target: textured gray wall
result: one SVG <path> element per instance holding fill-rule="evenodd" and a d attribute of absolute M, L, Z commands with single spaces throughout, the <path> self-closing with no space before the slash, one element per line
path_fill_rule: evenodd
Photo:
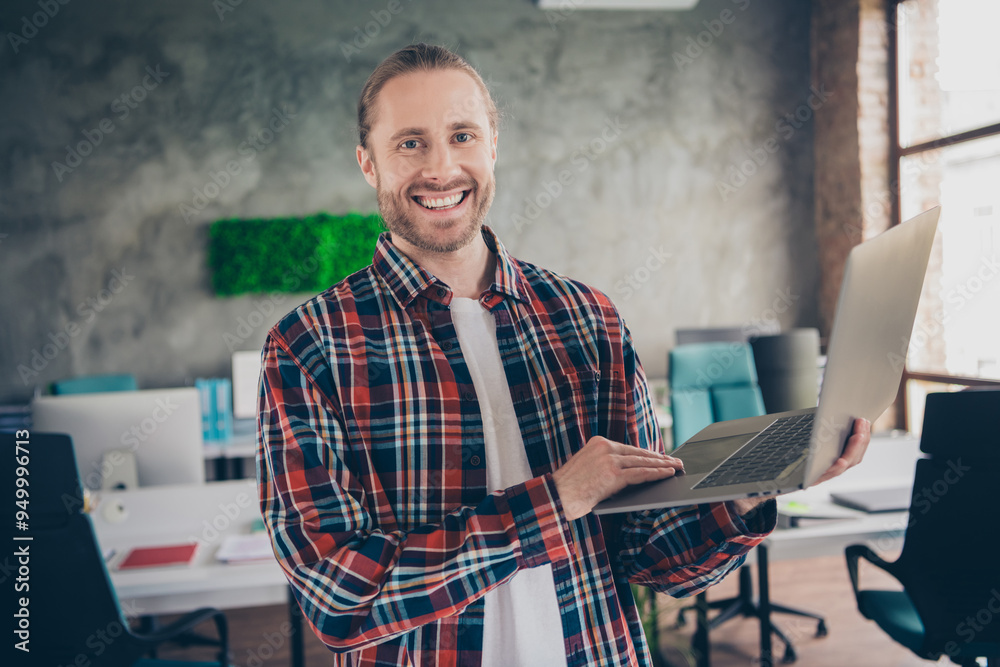
<path fill-rule="evenodd" d="M 620 306 L 650 376 L 662 376 L 675 327 L 749 324 L 779 312 L 782 325 L 815 325 L 817 271 L 813 215 L 808 3 L 773 0 L 704 0 L 691 12 L 542 12 L 527 0 L 274 3 L 196 0 L 161 2 L 35 0 L 3 3 L 0 54 L 0 400 L 20 400 L 54 379 L 94 373 L 132 372 L 144 388 L 189 384 L 198 376 L 228 375 L 229 350 L 260 347 L 269 324 L 309 295 L 215 299 L 206 267 L 206 226 L 214 219 L 375 210 L 375 197 L 355 166 L 354 108 L 362 82 L 380 59 L 411 41 L 422 40 L 454 47 L 482 71 L 505 115 L 499 143 L 498 195 L 488 220 L 514 255 L 581 279 L 607 292 Z M 781 120 L 794 113 L 806 122 Z"/>

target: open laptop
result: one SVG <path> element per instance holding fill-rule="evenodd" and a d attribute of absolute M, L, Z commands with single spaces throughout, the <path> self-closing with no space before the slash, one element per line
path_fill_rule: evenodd
<path fill-rule="evenodd" d="M 649 484 L 633 486 L 598 504 L 594 511 L 599 514 L 668 507 L 784 493 L 806 488 L 817 480 L 841 454 L 858 416 L 874 422 L 896 397 L 940 210 L 938 206 L 853 248 L 846 262 L 818 407 L 749 418 L 714 423 L 699 432 L 671 454 L 684 461 L 685 474 Z"/>

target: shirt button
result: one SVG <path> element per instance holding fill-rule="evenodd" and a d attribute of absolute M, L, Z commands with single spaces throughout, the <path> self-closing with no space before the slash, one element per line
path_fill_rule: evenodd
<path fill-rule="evenodd" d="M 470 461 L 471 465 L 475 466 L 479 466 L 481 462 L 481 458 L 477 455 L 473 455 L 470 459 Z"/>
<path fill-rule="evenodd" d="M 474 401 L 476 397 L 475 393 L 471 391 L 468 391 L 463 394 L 466 401 Z"/>
<path fill-rule="evenodd" d="M 445 351 L 449 351 L 453 348 L 453 344 L 451 340 L 446 340 L 441 343 L 441 348 Z"/>
<path fill-rule="evenodd" d="M 443 298 L 447 295 L 447 290 L 439 287 L 436 292 L 438 297 Z"/>

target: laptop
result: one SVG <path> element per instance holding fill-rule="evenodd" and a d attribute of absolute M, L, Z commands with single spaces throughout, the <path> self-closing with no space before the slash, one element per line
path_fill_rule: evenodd
<path fill-rule="evenodd" d="M 887 487 L 880 487 L 830 493 L 830 497 L 836 504 L 868 513 L 877 513 L 907 510 L 910 506 L 912 490 L 912 484 Z"/>
<path fill-rule="evenodd" d="M 898 390 L 910 336 L 940 212 L 938 206 L 853 248 L 846 263 L 828 350 L 824 379 L 817 407 L 710 424 L 670 454 L 683 460 L 686 472 L 669 479 L 629 487 L 594 507 L 597 514 L 633 511 L 780 494 L 806 488 L 816 481 L 839 457 L 853 429 L 854 419 L 860 417 L 873 421 L 893 402 Z"/>

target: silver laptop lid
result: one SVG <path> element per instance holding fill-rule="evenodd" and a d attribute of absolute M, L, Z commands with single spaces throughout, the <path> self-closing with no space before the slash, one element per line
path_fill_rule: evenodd
<path fill-rule="evenodd" d="M 874 421 L 888 408 L 897 394 L 926 269 L 940 214 L 940 207 L 935 207 L 853 248 L 846 264 L 828 350 L 828 360 L 813 430 L 811 452 L 805 478 L 806 485 L 812 484 L 839 456 L 857 416 Z"/>

